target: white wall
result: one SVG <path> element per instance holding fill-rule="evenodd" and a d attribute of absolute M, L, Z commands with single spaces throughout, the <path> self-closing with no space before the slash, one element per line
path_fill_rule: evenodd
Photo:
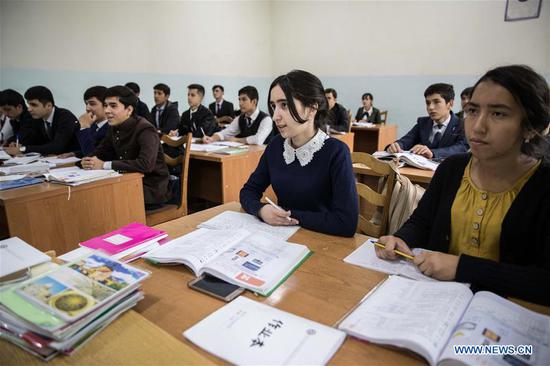
<path fill-rule="evenodd" d="M 504 23 L 505 0 L 483 1 L 198 1 L 191 2 L 127 1 L 24 1 L 0 0 L 0 88 L 13 88 L 23 91 L 32 85 L 43 84 L 52 88 L 58 104 L 79 113 L 82 109 L 81 93 L 89 86 L 99 84 L 108 85 L 136 81 L 142 86 L 142 100 L 152 105 L 152 85 L 163 81 L 172 87 L 172 97 L 185 106 L 186 85 L 192 82 L 202 83 L 208 90 L 215 82 L 225 85 L 228 100 L 236 101 L 237 90 L 247 84 L 256 85 L 260 92 L 260 106 L 265 109 L 267 88 L 274 77 L 295 68 L 302 68 L 317 74 L 327 87 L 338 89 L 340 102 L 354 111 L 360 104 L 361 93 L 368 91 L 374 93 L 376 106 L 389 110 L 389 121 L 399 125 L 399 134 L 406 132 L 424 111 L 423 92 L 430 83 L 447 82 L 454 84 L 457 94 L 492 66 L 511 63 L 527 63 L 550 79 L 550 1 L 544 0 L 540 19 Z M 213 100 L 208 91 L 205 103 Z"/>

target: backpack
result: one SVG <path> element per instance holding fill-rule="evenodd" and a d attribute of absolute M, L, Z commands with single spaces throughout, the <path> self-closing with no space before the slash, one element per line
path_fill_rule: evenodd
<path fill-rule="evenodd" d="M 401 175 L 396 169 L 396 177 L 394 189 L 391 196 L 389 212 L 389 220 L 387 230 L 388 235 L 392 235 L 406 222 L 413 212 L 425 191 L 425 189 L 417 184 L 413 184 L 407 176 Z"/>

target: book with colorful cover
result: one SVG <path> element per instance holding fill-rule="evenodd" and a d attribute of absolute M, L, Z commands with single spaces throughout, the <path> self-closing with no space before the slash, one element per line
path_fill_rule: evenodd
<path fill-rule="evenodd" d="M 93 249 L 98 249 L 103 251 L 110 255 L 114 255 L 128 250 L 139 245 L 154 241 L 159 240 L 167 236 L 166 232 L 152 228 L 146 225 L 135 222 L 127 225 L 121 228 L 111 232 L 80 243 L 81 246 Z"/>

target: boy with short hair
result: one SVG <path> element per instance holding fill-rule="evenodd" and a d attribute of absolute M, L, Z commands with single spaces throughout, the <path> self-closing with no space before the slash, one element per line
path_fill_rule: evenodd
<path fill-rule="evenodd" d="M 150 122 L 153 123 L 153 119 L 150 113 L 149 114 L 149 109 L 146 103 L 145 103 L 139 99 L 140 92 L 140 88 L 138 84 L 134 82 L 129 82 L 124 85 L 135 93 L 134 94 L 138 97 L 138 103 L 136 109 L 136 114 L 144 118 Z"/>
<path fill-rule="evenodd" d="M 232 103 L 224 100 L 224 87 L 221 85 L 214 85 L 212 88 L 213 96 L 215 101 L 209 105 L 209 108 L 216 118 L 219 123 L 228 123 L 232 121 L 235 115 L 234 107 Z"/>
<path fill-rule="evenodd" d="M 349 132 L 349 126 L 350 120 L 349 113 L 346 108 L 337 102 L 337 91 L 331 88 L 327 88 L 325 91 L 325 95 L 327 99 L 329 110 L 329 114 L 331 114 L 331 121 L 330 128 L 331 128 L 337 131 L 345 132 Z"/>
<path fill-rule="evenodd" d="M 26 145 L 32 144 L 32 142 L 27 135 L 32 131 L 33 119 L 28 110 L 24 99 L 22 95 L 13 89 L 7 89 L 2 92 L 0 104 L 6 120 L 1 131 L 4 144 L 15 143 L 17 142 Z"/>
<path fill-rule="evenodd" d="M 190 132 L 192 133 L 193 137 L 204 137 L 205 135 L 210 136 L 220 130 L 213 114 L 209 109 L 202 105 L 205 91 L 203 86 L 199 84 L 190 84 L 188 87 L 188 99 L 189 109 L 182 113 L 180 121 L 179 129 L 170 131 L 170 136 L 183 136 Z"/>
<path fill-rule="evenodd" d="M 180 116 L 179 115 L 178 106 L 177 102 L 174 103 L 169 100 L 171 90 L 169 86 L 160 82 L 153 87 L 155 105 L 151 110 L 151 114 L 153 119 L 153 123 L 157 129 L 164 134 L 168 134 L 170 131 L 178 128 L 179 120 Z"/>
<path fill-rule="evenodd" d="M 467 87 L 462 91 L 460 95 L 461 97 L 461 111 L 456 114 L 460 119 L 464 119 L 465 118 L 464 113 L 464 109 L 467 103 L 469 102 L 473 88 L 474 87 Z"/>
<path fill-rule="evenodd" d="M 105 94 L 108 89 L 104 86 L 94 86 L 87 89 L 84 94 L 83 97 L 86 108 L 86 112 L 79 117 L 80 129 L 77 136 L 80 144 L 80 151 L 83 156 L 90 154 L 96 149 L 105 137 L 109 126 L 104 110 L 104 106 L 103 106 Z"/>

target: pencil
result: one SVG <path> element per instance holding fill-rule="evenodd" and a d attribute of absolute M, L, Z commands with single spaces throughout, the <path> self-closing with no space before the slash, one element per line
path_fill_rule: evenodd
<path fill-rule="evenodd" d="M 269 198 L 266 196 L 265 198 L 268 203 L 275 208 L 280 210 L 285 211 L 285 210 L 276 204 Z M 291 218 L 287 216 L 287 220 L 290 221 L 291 221 Z"/>
<path fill-rule="evenodd" d="M 394 249 L 394 253 L 395 253 L 407 259 L 412 260 L 414 259 L 414 256 L 412 256 L 403 252 Z M 385 249 L 385 245 L 381 243 L 377 242 L 373 242 L 374 245 L 380 248 Z"/>
<path fill-rule="evenodd" d="M 201 130 L 203 134 L 203 137 L 207 136 L 205 133 L 204 129 L 202 128 L 204 127 L 200 127 Z"/>

